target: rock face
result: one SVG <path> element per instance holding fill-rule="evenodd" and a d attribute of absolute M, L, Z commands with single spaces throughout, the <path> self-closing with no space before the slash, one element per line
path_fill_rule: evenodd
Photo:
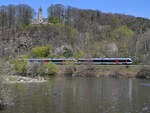
<path fill-rule="evenodd" d="M 114 43 L 107 43 L 103 48 L 103 52 L 104 52 L 106 57 L 114 57 L 118 56 L 118 48 L 116 44 Z"/>
<path fill-rule="evenodd" d="M 64 48 L 67 48 L 72 50 L 72 47 L 70 45 L 66 44 L 65 44 L 61 46 L 56 48 L 55 49 L 53 54 L 58 56 L 58 55 L 62 56 L 65 51 L 64 52 Z"/>
<path fill-rule="evenodd" d="M 32 38 L 30 37 L 28 32 L 22 31 L 15 33 L 12 32 L 14 31 L 8 31 L 8 36 L 7 34 L 6 36 L 7 32 L 6 32 L 3 37 L 3 34 L 0 34 L 0 57 L 6 56 L 4 57 L 8 57 L 12 56 L 10 57 L 16 56 L 20 54 L 26 53 L 27 51 L 31 50 L 32 46 Z"/>

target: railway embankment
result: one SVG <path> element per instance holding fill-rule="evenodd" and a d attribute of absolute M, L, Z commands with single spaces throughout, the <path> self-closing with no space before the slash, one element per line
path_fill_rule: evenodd
<path fill-rule="evenodd" d="M 22 62 L 14 61 L 16 62 L 12 64 L 8 62 L 9 63 L 4 63 L 7 64 L 4 69 L 3 67 L 5 73 L 2 74 L 8 75 L 6 77 L 8 82 L 31 82 L 38 82 L 45 81 L 46 77 L 47 76 L 51 75 L 52 76 L 63 76 L 61 75 L 70 76 L 91 77 L 103 77 L 110 78 L 108 77 L 115 78 L 150 78 L 150 65 L 83 65 L 71 64 L 61 65 L 57 65 L 53 63 L 32 63 Z"/>
<path fill-rule="evenodd" d="M 61 65 L 60 67 L 59 65 L 59 70 L 57 74 L 60 75 L 72 76 L 89 77 L 103 77 L 110 78 L 108 77 L 115 78 L 150 78 L 150 66 L 148 65 L 145 66 L 141 65 L 128 65 L 130 66 L 122 65 Z"/>

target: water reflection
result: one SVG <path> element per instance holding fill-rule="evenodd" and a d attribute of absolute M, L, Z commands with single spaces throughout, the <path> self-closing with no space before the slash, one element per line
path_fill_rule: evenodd
<path fill-rule="evenodd" d="M 12 96 L 14 95 L 16 97 L 15 106 L 3 111 L 3 113 L 136 113 L 143 112 L 141 113 L 150 112 L 150 87 L 144 87 L 139 84 L 144 83 L 146 84 L 150 82 L 149 80 L 126 79 L 102 79 L 94 78 L 66 77 L 68 78 L 62 77 L 53 77 L 47 83 L 35 84 L 16 84 L 9 86 L 12 90 Z"/>

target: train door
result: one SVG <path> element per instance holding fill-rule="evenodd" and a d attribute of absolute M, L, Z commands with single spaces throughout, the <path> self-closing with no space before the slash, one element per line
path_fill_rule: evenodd
<path fill-rule="evenodd" d="M 62 64 L 66 64 L 64 63 L 66 62 L 64 58 L 62 61 Z"/>
<path fill-rule="evenodd" d="M 116 64 L 119 64 L 119 60 L 117 58 L 116 60 Z"/>

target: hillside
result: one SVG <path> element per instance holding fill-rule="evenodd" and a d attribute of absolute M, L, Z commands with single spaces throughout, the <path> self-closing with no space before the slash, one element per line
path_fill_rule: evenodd
<path fill-rule="evenodd" d="M 99 11 L 93 10 L 87 10 L 79 9 L 69 6 L 66 7 L 60 4 L 51 5 L 48 10 L 48 15 L 49 13 L 48 20 L 49 24 L 45 25 L 41 24 L 37 25 L 33 25 L 32 22 L 35 15 L 35 11 L 30 7 L 26 5 L 17 5 L 1 6 L 0 11 L 0 53 L 1 57 L 13 57 L 25 55 L 30 54 L 32 48 L 39 46 L 43 46 L 50 45 L 52 46 L 52 57 L 64 57 L 64 52 L 69 52 L 70 56 L 67 57 L 72 57 L 76 56 L 80 52 L 82 52 L 84 57 L 131 57 L 140 62 L 145 62 L 149 58 L 150 52 L 150 44 L 149 46 L 150 38 L 150 20 L 148 19 L 126 15 L 121 14 L 117 14 L 103 13 Z"/>

